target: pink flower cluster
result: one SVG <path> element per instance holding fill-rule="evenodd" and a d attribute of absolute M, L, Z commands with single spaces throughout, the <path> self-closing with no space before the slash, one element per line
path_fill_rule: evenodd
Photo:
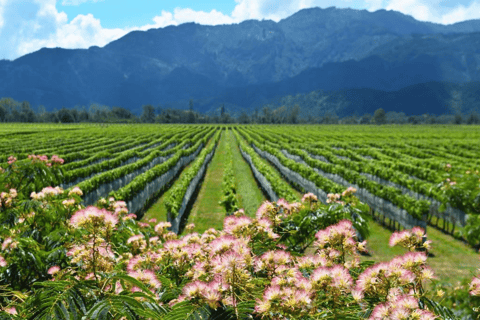
<path fill-rule="evenodd" d="M 254 236 L 260 234 L 268 239 L 275 239 L 279 238 L 279 235 L 275 234 L 272 229 L 272 225 L 271 221 L 267 218 L 256 219 L 252 219 L 246 216 L 229 216 L 224 219 L 224 227 L 223 231 L 227 234 L 237 236 Z"/>
<path fill-rule="evenodd" d="M 58 266 L 53 266 L 49 268 L 47 272 L 47 274 L 52 275 L 54 275 L 60 271 L 60 267 Z"/>
<path fill-rule="evenodd" d="M 104 204 L 107 209 L 101 209 L 91 206 L 76 212 L 68 222 L 76 229 L 82 228 L 90 232 L 80 232 L 82 239 L 72 245 L 67 254 L 73 264 L 79 264 L 81 278 L 88 279 L 98 278 L 99 272 L 109 272 L 115 269 L 125 269 L 127 274 L 141 282 L 159 299 L 165 277 L 171 277 L 170 281 L 179 283 L 187 280 L 178 298 L 170 301 L 170 307 L 187 300 L 198 305 L 206 304 L 215 309 L 221 306 L 236 308 L 241 301 L 256 299 L 255 311 L 261 318 L 278 319 L 297 319 L 319 315 L 319 310 L 342 313 L 344 307 L 355 305 L 362 310 L 377 305 L 370 319 L 393 319 L 405 317 L 415 319 L 432 319 L 433 314 L 428 311 L 420 310 L 417 301 L 424 281 L 433 278 L 433 271 L 426 266 L 427 255 L 423 252 L 411 252 L 387 262 L 374 265 L 357 276 L 358 269 L 348 270 L 359 266 L 358 251 L 365 248 L 365 242 L 357 243 L 355 230 L 350 220 L 344 220 L 316 233 L 315 254 L 298 257 L 284 249 L 276 241 L 279 237 L 273 230 L 276 221 L 299 210 L 296 206 L 283 200 L 275 204 L 265 201 L 254 219 L 239 213 L 224 219 L 224 230 L 209 229 L 202 234 L 194 232 L 181 237 L 168 230 L 172 225 L 168 222 L 149 221 L 140 229 L 131 227 L 138 222 L 126 221 L 133 218 L 133 214 L 124 216 L 122 221 L 119 216 L 128 213 L 125 202 L 110 200 Z M 105 290 L 114 290 L 119 294 L 122 290 L 141 291 L 138 287 L 118 283 L 107 286 Z M 112 243 L 119 222 L 124 244 Z M 57 277 L 67 273 L 56 266 L 49 269 L 48 273 Z M 474 292 L 480 287 L 480 279 L 476 278 Z M 423 230 L 413 229 L 411 233 L 417 235 Z M 347 261 L 352 255 L 354 260 Z"/>
<path fill-rule="evenodd" d="M 220 302 L 222 298 L 222 293 L 228 291 L 228 286 L 226 286 L 219 280 L 217 279 L 210 282 L 204 282 L 197 280 L 188 284 L 183 288 L 182 293 L 183 297 L 186 299 L 192 300 L 196 299 L 205 301 L 210 307 L 214 309 L 218 308 Z"/>
<path fill-rule="evenodd" d="M 343 220 L 338 223 L 330 226 L 323 230 L 318 231 L 315 236 L 317 240 L 313 243 L 318 254 L 331 264 L 340 263 L 347 263 L 346 265 L 350 267 L 359 264 L 357 250 L 364 250 L 365 242 L 358 244 L 356 240 L 356 232 L 350 220 Z M 349 262 L 345 259 L 347 255 L 354 255 L 354 260 Z"/>
<path fill-rule="evenodd" d="M 340 265 L 336 265 L 332 267 L 324 267 L 322 266 L 314 270 L 310 278 L 313 290 L 318 290 L 329 291 L 337 295 L 348 293 L 350 293 L 353 286 L 353 280 L 348 270 Z"/>
<path fill-rule="evenodd" d="M 13 156 L 9 156 L 11 157 L 8 157 L 8 164 L 10 165 L 17 161 L 17 158 Z"/>
<path fill-rule="evenodd" d="M 259 272 L 260 271 L 264 271 L 271 275 L 278 271 L 278 267 L 288 266 L 293 267 L 293 262 L 294 262 L 293 258 L 290 253 L 283 250 L 271 250 L 266 252 L 262 255 L 254 259 L 255 263 L 255 271 Z"/>
<path fill-rule="evenodd" d="M 359 277 L 357 281 L 356 290 L 366 296 L 379 296 L 396 295 L 405 291 L 412 294 L 414 289 L 417 290 L 421 287 L 424 280 L 429 280 L 434 279 L 433 270 L 426 266 L 427 255 L 423 252 L 410 252 L 402 256 L 398 256 L 389 262 L 378 263 L 364 271 Z"/>
<path fill-rule="evenodd" d="M 423 248 L 430 249 L 430 245 L 431 241 L 427 241 L 423 242 L 423 238 L 425 235 L 425 230 L 420 227 L 415 227 L 410 230 L 405 230 L 398 232 L 394 232 L 391 236 L 388 244 L 392 247 L 398 245 L 399 245 L 413 251 Z"/>
<path fill-rule="evenodd" d="M 74 206 L 76 202 L 75 199 L 65 199 L 67 200 L 63 200 L 62 203 L 66 208 L 71 207 L 73 207 Z"/>
<path fill-rule="evenodd" d="M 1 249 L 3 250 L 1 251 L 10 251 L 13 249 L 17 248 L 18 244 L 18 242 L 14 240 L 13 240 L 10 236 L 3 241 Z"/>
<path fill-rule="evenodd" d="M 28 159 L 31 159 L 33 163 L 34 162 L 38 161 L 40 162 L 44 162 L 47 166 L 51 167 L 53 165 L 58 164 L 62 164 L 64 163 L 64 159 L 60 158 L 56 155 L 52 155 L 51 159 L 49 161 L 48 156 L 44 155 L 37 155 L 31 154 L 33 155 L 28 155 Z"/>
<path fill-rule="evenodd" d="M 471 295 L 478 296 L 480 295 L 480 277 L 474 277 L 470 285 L 469 291 Z"/>
<path fill-rule="evenodd" d="M 317 202 L 318 200 L 317 196 L 315 194 L 311 193 L 307 193 L 306 195 L 305 193 L 301 200 L 303 202 L 309 202 L 309 203 L 313 202 Z"/>
<path fill-rule="evenodd" d="M 344 204 L 344 202 L 338 200 L 342 197 L 341 196 L 340 194 L 335 194 L 329 193 L 328 195 L 327 193 L 327 198 L 326 203 L 337 203 Z"/>
<path fill-rule="evenodd" d="M 74 188 L 69 191 L 68 195 L 70 196 L 75 195 L 82 196 L 83 194 L 82 190 L 77 186 L 74 187 Z"/>
<path fill-rule="evenodd" d="M 75 264 L 79 264 L 82 268 L 88 272 L 112 271 L 116 261 L 115 258 L 115 254 L 110 244 L 103 239 L 99 237 L 91 240 L 83 244 L 75 245 L 68 251 L 66 255 L 72 258 L 71 263 Z"/>
<path fill-rule="evenodd" d="M 474 296 L 480 296 L 480 276 L 478 276 L 473 278 L 469 288 L 469 293 Z M 479 270 L 480 272 L 480 269 Z"/>
<path fill-rule="evenodd" d="M 279 199 L 276 203 L 272 203 L 268 201 L 263 202 L 259 208 L 256 213 L 256 218 L 259 219 L 266 218 L 273 222 L 274 225 L 278 225 L 281 221 L 281 219 L 290 216 L 295 213 L 298 212 L 302 204 L 297 202 L 293 203 L 289 203 L 284 199 Z"/>
<path fill-rule="evenodd" d="M 429 311 L 419 308 L 418 300 L 410 295 L 402 294 L 390 296 L 387 302 L 379 304 L 375 307 L 370 318 L 368 319 L 375 320 L 398 319 L 409 319 L 430 320 L 434 320 L 439 318 Z"/>
<path fill-rule="evenodd" d="M 64 193 L 63 189 L 57 186 L 58 187 L 52 188 L 54 187 L 46 187 L 42 189 L 40 193 L 32 192 L 30 195 L 31 198 L 35 200 L 41 200 L 47 197 L 52 197 L 57 196 Z"/>
<path fill-rule="evenodd" d="M 131 246 L 135 252 L 136 251 L 138 250 L 142 251 L 146 248 L 147 244 L 145 238 L 146 237 L 142 234 L 138 234 L 138 235 L 131 236 L 127 241 L 127 244 Z"/>
<path fill-rule="evenodd" d="M 159 235 L 163 235 L 168 232 L 168 230 L 166 230 L 172 226 L 170 222 L 159 222 L 154 228 L 155 232 Z"/>
<path fill-rule="evenodd" d="M 1 192 L 0 195 L 0 207 L 2 207 L 2 205 L 8 208 L 11 207 L 12 207 L 14 199 L 18 196 L 16 189 L 12 189 L 14 188 L 10 189 L 8 193 L 6 192 Z"/>
<path fill-rule="evenodd" d="M 353 187 L 349 186 L 351 187 L 349 187 L 345 190 L 341 193 L 342 197 L 346 197 L 351 195 L 357 191 L 357 189 Z"/>
<path fill-rule="evenodd" d="M 89 206 L 84 209 L 77 211 L 70 219 L 70 225 L 77 228 L 84 227 L 82 228 L 89 227 L 96 224 L 100 230 L 104 228 L 110 229 L 116 226 L 118 222 L 118 217 L 114 214 L 105 209 L 100 209 L 93 206 Z"/>
<path fill-rule="evenodd" d="M 2 256 L 0 256 L 0 267 L 6 267 L 8 264 L 4 257 Z"/>

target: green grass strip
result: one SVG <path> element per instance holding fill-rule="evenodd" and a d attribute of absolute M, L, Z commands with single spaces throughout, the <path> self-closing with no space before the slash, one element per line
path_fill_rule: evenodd
<path fill-rule="evenodd" d="M 253 217 L 260 206 L 266 199 L 260 188 L 257 184 L 250 167 L 241 154 L 238 144 L 236 141 L 232 131 L 228 131 L 227 135 L 233 156 L 233 166 L 237 189 L 237 197 L 239 201 L 239 207 L 245 210 L 246 214 Z"/>
<path fill-rule="evenodd" d="M 218 146 L 212 159 L 209 164 L 197 198 L 192 208 L 188 219 L 188 223 L 195 223 L 195 231 L 201 233 L 210 228 L 221 229 L 223 226 L 223 222 L 226 212 L 225 207 L 218 203 L 221 201 L 223 193 L 222 188 L 222 182 L 228 157 L 227 158 L 228 145 L 226 137 L 226 131 L 223 131 Z"/>

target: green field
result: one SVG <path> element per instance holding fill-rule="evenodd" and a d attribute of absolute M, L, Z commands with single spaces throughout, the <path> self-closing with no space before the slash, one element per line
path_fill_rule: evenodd
<path fill-rule="evenodd" d="M 326 193 L 340 193 L 351 185 L 360 186 L 377 199 L 388 202 L 397 210 L 403 209 L 415 221 L 438 221 L 450 221 L 443 231 L 427 225 L 427 239 L 433 241 L 429 263 L 441 283 L 454 283 L 463 279 L 471 279 L 480 265 L 478 251 L 460 239 L 466 226 L 430 209 L 432 199 L 440 203 L 450 196 L 438 186 L 448 177 L 457 182 L 447 188 L 463 201 L 450 203 L 452 207 L 464 213 L 475 215 L 480 214 L 470 200 L 478 194 L 478 185 L 472 184 L 476 170 L 480 169 L 480 130 L 475 126 L 438 126 L 386 125 L 382 126 L 284 125 L 86 125 L 37 125 L 1 124 L 0 129 L 0 167 L 8 167 L 8 157 L 14 155 L 21 162 L 27 162 L 29 154 L 57 155 L 65 160 L 63 176 L 65 190 L 77 185 L 84 191 L 85 205 L 93 204 L 101 197 L 107 198 L 113 196 L 126 202 L 131 212 L 142 216 L 142 223 L 154 219 L 167 222 L 169 213 L 175 218 L 186 194 L 189 180 L 193 178 L 207 149 L 216 146 L 214 154 L 196 188 L 189 198 L 182 223 L 194 223 L 196 232 L 201 233 L 210 228 L 221 230 L 227 213 L 225 207 L 220 204 L 223 198 L 222 184 L 227 158 L 227 147 L 232 151 L 235 197 L 241 207 L 252 219 L 261 204 L 270 197 L 253 174 L 252 164 L 278 197 L 299 201 L 306 189 L 283 173 L 288 171 Z M 372 220 L 368 222 L 371 230 L 367 247 L 371 255 L 362 260 L 387 261 L 406 250 L 388 245 L 392 231 Z M 164 182 L 168 173 L 182 157 L 186 158 L 195 152 L 199 153 Z M 456 239 L 451 232 L 451 224 L 456 224 Z M 398 229 L 405 229 L 399 220 L 393 224 Z M 252 165 L 241 154 L 242 150 L 250 157 Z M 382 206 L 371 208 L 382 215 Z M 427 201 L 414 195 L 428 196 Z M 452 168 L 446 171 L 447 164 Z M 429 220 L 431 214 L 437 215 Z"/>

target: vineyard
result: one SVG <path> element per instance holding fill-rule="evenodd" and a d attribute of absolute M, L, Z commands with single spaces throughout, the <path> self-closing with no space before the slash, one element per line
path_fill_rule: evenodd
<path fill-rule="evenodd" d="M 478 277 L 480 237 L 480 130 L 474 126 L 182 125 L 31 125 L 5 124 L 0 127 L 0 240 L 2 247 L 0 262 L 1 318 L 40 319 L 361 319 L 475 319 L 480 313 L 480 281 Z"/>

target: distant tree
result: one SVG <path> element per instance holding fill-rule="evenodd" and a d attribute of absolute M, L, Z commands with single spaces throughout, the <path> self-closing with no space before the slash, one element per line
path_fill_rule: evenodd
<path fill-rule="evenodd" d="M 408 119 L 408 123 L 413 124 L 418 124 L 420 121 L 418 117 L 416 116 L 410 116 Z"/>
<path fill-rule="evenodd" d="M 57 116 L 58 120 L 62 123 L 73 123 L 75 120 L 72 115 L 70 111 L 64 107 L 57 112 Z"/>
<path fill-rule="evenodd" d="M 325 124 L 338 124 L 339 120 L 339 118 L 336 113 L 329 110 L 325 114 L 320 120 L 320 123 Z"/>
<path fill-rule="evenodd" d="M 5 121 L 7 117 L 7 110 L 5 106 L 0 104 L 0 122 L 5 122 Z"/>
<path fill-rule="evenodd" d="M 12 114 L 16 108 L 18 104 L 18 102 L 11 98 L 3 98 L 1 99 L 0 100 L 0 106 L 2 106 L 5 110 L 6 111 L 4 115 L 3 121 L 7 122 L 11 121 L 15 121 L 15 120 Z"/>
<path fill-rule="evenodd" d="M 289 123 L 293 123 L 293 124 L 297 123 L 298 119 L 298 116 L 300 112 L 300 108 L 298 104 L 296 104 L 291 110 L 289 117 Z"/>
<path fill-rule="evenodd" d="M 380 108 L 375 111 L 373 118 L 374 123 L 378 125 L 385 124 L 387 123 L 386 118 L 386 114 L 383 108 Z"/>
<path fill-rule="evenodd" d="M 282 106 L 274 110 L 273 113 L 274 122 L 277 123 L 286 123 L 288 119 L 288 111 L 286 107 L 287 106 L 282 105 Z"/>
<path fill-rule="evenodd" d="M 20 111 L 19 110 L 18 106 L 14 106 L 11 110 L 10 114 L 9 115 L 9 121 L 14 122 L 20 122 L 24 119 L 22 119 L 22 115 Z"/>
<path fill-rule="evenodd" d="M 435 120 L 437 120 L 435 116 L 433 115 L 429 115 L 426 117 L 426 121 L 424 121 L 428 124 L 434 124 L 438 121 Z"/>
<path fill-rule="evenodd" d="M 141 121 L 145 123 L 153 123 L 155 120 L 155 108 L 151 105 L 144 105 L 143 108 L 143 112 L 141 117 Z"/>
<path fill-rule="evenodd" d="M 79 117 L 80 119 L 79 113 L 77 109 L 71 109 L 70 112 L 72 117 L 76 123 L 79 122 Z"/>
<path fill-rule="evenodd" d="M 96 122 L 95 115 L 100 106 L 97 104 L 91 103 L 93 104 L 90 104 L 88 112 L 89 113 L 89 117 L 90 121 L 95 122 L 95 120 Z"/>
<path fill-rule="evenodd" d="M 466 122 L 471 125 L 474 124 L 479 124 L 480 122 L 480 118 L 477 112 L 473 111 L 475 112 L 470 113 L 470 115 L 468 117 Z"/>
<path fill-rule="evenodd" d="M 88 122 L 90 119 L 89 113 L 84 109 L 79 112 L 79 116 L 78 121 L 81 122 Z"/>
<path fill-rule="evenodd" d="M 437 117 L 436 122 L 442 124 L 446 124 L 453 123 L 454 119 L 454 116 L 449 114 L 442 114 Z"/>
<path fill-rule="evenodd" d="M 272 114 L 271 110 L 268 106 L 264 106 L 262 110 L 263 114 L 261 123 L 272 123 Z"/>
<path fill-rule="evenodd" d="M 155 107 L 155 114 L 158 115 L 162 114 L 163 110 L 161 106 L 162 105 L 157 105 L 159 106 Z"/>
<path fill-rule="evenodd" d="M 244 124 L 250 123 L 250 121 L 249 117 L 245 111 L 242 111 L 239 117 L 238 118 L 238 122 Z"/>
<path fill-rule="evenodd" d="M 54 112 L 47 112 L 45 116 L 46 116 L 49 120 L 46 122 L 57 123 L 61 122 L 58 116 L 58 110 L 57 112 L 55 108 Z"/>
<path fill-rule="evenodd" d="M 108 120 L 108 113 L 106 110 L 102 109 L 98 109 L 95 112 L 94 116 L 93 114 L 93 122 L 104 122 Z"/>
<path fill-rule="evenodd" d="M 360 119 L 360 124 L 370 124 L 372 121 L 372 115 L 370 114 L 364 114 Z"/>
<path fill-rule="evenodd" d="M 40 105 L 39 107 L 38 105 L 36 116 L 38 122 L 48 122 L 46 118 L 45 120 L 45 114 L 47 111 L 44 105 Z"/>
<path fill-rule="evenodd" d="M 168 111 L 165 113 L 164 119 L 166 120 L 163 122 L 167 123 L 171 123 L 172 120 L 170 115 Z"/>
<path fill-rule="evenodd" d="M 193 107 L 193 99 L 190 99 L 189 104 L 189 108 L 187 118 L 187 123 L 194 123 L 197 121 L 195 121 L 196 119 Z"/>
<path fill-rule="evenodd" d="M 408 119 L 403 111 L 398 113 L 394 111 L 391 111 L 386 113 L 386 119 L 387 123 L 393 123 L 402 124 L 408 122 Z"/>
<path fill-rule="evenodd" d="M 342 123 L 345 124 L 357 124 L 359 123 L 359 119 L 354 115 L 353 115 L 346 117 L 341 120 L 343 120 Z"/>
<path fill-rule="evenodd" d="M 21 105 L 21 116 L 22 122 L 27 122 L 31 123 L 36 121 L 36 115 L 34 111 L 32 110 L 28 101 L 23 101 Z"/>
<path fill-rule="evenodd" d="M 462 115 L 460 113 L 456 113 L 458 114 L 455 114 L 454 119 L 454 124 L 461 124 L 463 121 Z"/>
<path fill-rule="evenodd" d="M 131 119 L 133 116 L 132 112 L 129 110 L 125 108 L 113 106 L 111 112 L 114 118 L 123 119 Z"/>
<path fill-rule="evenodd" d="M 259 112 L 258 108 L 255 108 L 254 112 L 253 113 L 252 122 L 255 123 L 259 123 Z"/>

